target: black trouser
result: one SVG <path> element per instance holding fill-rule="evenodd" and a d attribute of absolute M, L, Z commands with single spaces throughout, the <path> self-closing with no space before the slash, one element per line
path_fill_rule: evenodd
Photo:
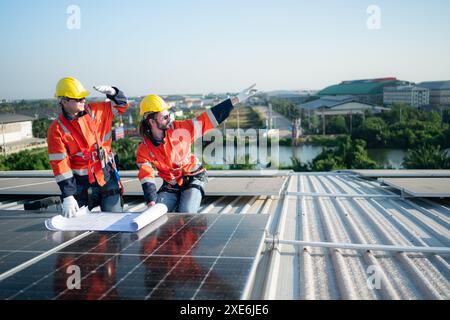
<path fill-rule="evenodd" d="M 77 193 L 75 197 L 80 207 L 84 206 L 88 206 L 89 210 L 90 210 L 97 206 L 100 206 L 102 211 L 107 212 L 123 212 L 123 197 L 122 199 L 119 183 L 113 170 L 110 166 L 106 166 L 111 170 L 104 177 L 108 179 L 105 185 L 101 186 L 96 182 L 92 184 L 87 183 L 77 183 Z"/>

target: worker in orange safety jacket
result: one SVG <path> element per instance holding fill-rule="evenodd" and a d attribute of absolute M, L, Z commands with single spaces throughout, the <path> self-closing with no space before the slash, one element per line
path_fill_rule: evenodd
<path fill-rule="evenodd" d="M 207 182 L 207 173 L 195 155 L 191 153 L 191 146 L 194 141 L 216 127 L 228 117 L 235 105 L 244 101 L 256 93 L 254 85 L 242 91 L 236 96 L 222 102 L 204 112 L 196 118 L 179 121 L 174 121 L 169 111 L 170 107 L 162 98 L 153 94 L 147 96 L 140 102 L 140 115 L 143 117 L 140 124 L 140 134 L 144 140 L 139 144 L 137 152 L 137 164 L 139 168 L 138 177 L 142 186 L 145 200 L 148 206 L 153 206 L 156 202 L 165 204 L 170 212 L 176 211 L 180 212 L 197 213 L 204 193 L 204 188 Z M 154 179 L 155 175 L 153 167 L 158 171 L 158 175 L 163 179 L 163 184 L 157 193 Z"/>
<path fill-rule="evenodd" d="M 63 215 L 67 217 L 74 217 L 81 206 L 87 205 L 91 209 L 99 204 L 102 211 L 121 212 L 123 208 L 122 201 L 123 188 L 121 184 L 111 147 L 112 123 L 114 117 L 125 112 L 128 107 L 127 98 L 118 88 L 109 86 L 97 86 L 93 88 L 103 94 L 111 101 L 86 104 L 85 98 L 90 94 L 77 79 L 69 77 L 61 79 L 57 84 L 55 96 L 62 109 L 61 115 L 49 126 L 47 139 L 49 160 L 57 183 L 61 191 L 63 200 Z"/>

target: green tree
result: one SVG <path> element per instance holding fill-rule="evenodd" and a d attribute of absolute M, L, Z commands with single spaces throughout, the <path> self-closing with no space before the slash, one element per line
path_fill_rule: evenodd
<path fill-rule="evenodd" d="M 32 128 L 33 136 L 37 138 L 47 138 L 47 132 L 48 128 L 52 122 L 52 120 L 48 119 L 39 119 L 34 121 L 33 120 Z"/>
<path fill-rule="evenodd" d="M 366 148 L 366 143 L 362 140 L 352 140 L 350 137 L 346 136 L 337 148 L 325 148 L 312 162 L 312 171 L 324 171 L 340 169 L 374 169 L 378 167 L 375 161 L 369 158 Z"/>
<path fill-rule="evenodd" d="M 244 161 L 236 161 L 239 162 L 245 162 L 243 163 L 234 163 L 229 166 L 229 169 L 232 170 L 252 170 L 256 169 L 256 164 L 250 163 L 250 158 L 248 154 L 247 156 L 246 154 L 245 159 L 238 159 Z"/>
<path fill-rule="evenodd" d="M 448 109 L 442 110 L 442 121 L 445 123 L 450 124 L 450 108 L 446 108 Z"/>
<path fill-rule="evenodd" d="M 272 105 L 273 110 L 283 115 L 287 118 L 291 120 L 300 117 L 300 111 L 296 105 L 292 102 L 287 100 L 273 98 L 269 100 Z"/>
<path fill-rule="evenodd" d="M 387 128 L 386 124 L 382 118 L 376 117 L 369 117 L 364 120 L 361 126 L 357 127 L 352 134 L 352 138 L 357 139 L 361 139 L 367 142 L 369 147 L 380 147 L 385 146 L 386 143 L 384 138 L 384 132 Z"/>
<path fill-rule="evenodd" d="M 401 103 L 394 103 L 389 111 L 382 114 L 383 118 L 387 124 L 392 124 L 400 122 L 409 122 L 413 120 L 417 120 L 421 111 L 407 104 Z"/>
<path fill-rule="evenodd" d="M 6 156 L 0 156 L 0 170 L 46 170 L 51 169 L 46 148 L 41 148 L 37 149 L 31 150 L 26 150 Z"/>
<path fill-rule="evenodd" d="M 296 157 L 291 157 L 292 164 L 290 167 L 290 169 L 294 170 L 296 172 L 305 172 L 310 171 L 309 166 L 308 164 L 302 164 L 300 160 Z"/>
<path fill-rule="evenodd" d="M 344 169 L 345 167 L 344 166 L 342 157 L 337 155 L 336 151 L 332 149 L 326 148 L 312 161 L 311 167 L 312 171 L 327 171 L 340 169 Z"/>
<path fill-rule="evenodd" d="M 301 115 L 302 123 L 301 122 L 302 127 L 305 131 L 305 133 L 310 134 L 315 134 L 320 126 L 321 122 L 321 120 L 319 116 L 313 112 L 309 113 L 305 110 L 303 110 Z"/>
<path fill-rule="evenodd" d="M 140 140 L 136 139 L 124 138 L 126 139 L 121 139 L 112 143 L 113 152 L 117 155 L 118 159 L 118 166 L 120 170 L 137 170 L 136 161 L 136 154 L 137 150 Z"/>
<path fill-rule="evenodd" d="M 336 116 L 333 116 L 329 118 L 327 118 L 326 125 L 326 132 L 329 134 L 346 134 L 350 131 L 347 127 L 346 120 L 344 116 L 340 115 Z"/>
<path fill-rule="evenodd" d="M 442 150 L 440 146 L 436 146 L 430 145 L 425 144 L 415 149 L 408 150 L 404 160 L 403 165 L 406 169 L 450 169 L 450 158 L 447 154 L 445 150 Z"/>

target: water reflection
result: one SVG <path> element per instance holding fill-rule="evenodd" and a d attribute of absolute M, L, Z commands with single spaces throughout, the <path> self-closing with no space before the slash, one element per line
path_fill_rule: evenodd
<path fill-rule="evenodd" d="M 379 148 L 375 149 L 368 149 L 368 154 L 370 158 L 374 160 L 380 165 L 385 168 L 400 169 L 402 168 L 402 163 L 404 159 L 406 153 L 404 150 L 398 149 Z"/>

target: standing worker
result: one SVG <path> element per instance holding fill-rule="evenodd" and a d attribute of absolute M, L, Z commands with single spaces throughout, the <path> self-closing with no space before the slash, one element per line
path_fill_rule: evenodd
<path fill-rule="evenodd" d="M 139 130 L 143 140 L 139 145 L 137 153 L 137 164 L 139 168 L 138 177 L 142 186 L 145 200 L 148 206 L 153 206 L 156 202 L 165 204 L 170 212 L 174 212 L 177 208 L 177 212 L 197 213 L 204 195 L 204 188 L 207 182 L 207 173 L 196 156 L 191 153 L 191 146 L 195 140 L 220 124 L 228 117 L 235 105 L 244 101 L 256 93 L 254 85 L 242 91 L 235 97 L 228 99 L 209 109 L 197 117 L 189 120 L 175 121 L 169 112 L 170 106 L 159 96 L 152 94 L 145 97 L 140 103 L 140 114 L 142 118 Z M 159 175 L 163 180 L 163 186 L 156 192 L 155 176 L 153 166 L 157 169 Z"/>
<path fill-rule="evenodd" d="M 55 96 L 62 110 L 58 118 L 49 126 L 47 139 L 49 159 L 53 170 L 56 181 L 61 191 L 63 200 L 63 216 L 68 217 L 74 217 L 81 206 L 87 205 L 90 209 L 100 204 L 102 211 L 115 212 L 123 211 L 122 197 L 123 189 L 114 159 L 111 147 L 112 123 L 114 116 L 124 113 L 128 107 L 127 98 L 118 88 L 109 86 L 95 86 L 94 89 L 106 95 L 110 101 L 86 104 L 85 98 L 90 94 L 77 79 L 69 77 L 61 79 L 57 84 Z"/>

